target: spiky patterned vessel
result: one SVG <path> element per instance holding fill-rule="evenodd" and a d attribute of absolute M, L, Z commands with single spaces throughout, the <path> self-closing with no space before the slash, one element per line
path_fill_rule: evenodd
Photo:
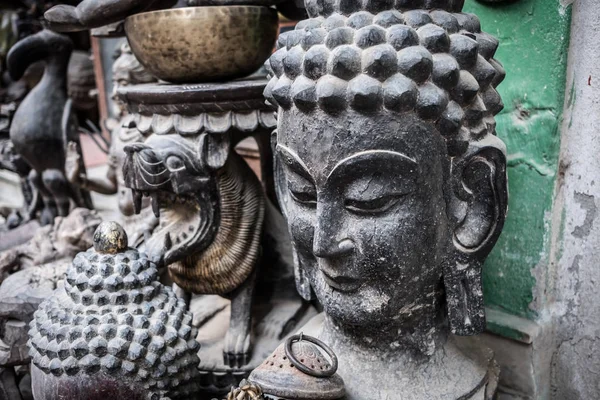
<path fill-rule="evenodd" d="M 114 223 L 102 223 L 94 236 L 95 248 L 78 254 L 67 271 L 64 287 L 59 287 L 52 297 L 41 304 L 30 325 L 30 349 L 34 395 L 37 400 L 55 398 L 64 394 L 80 399 L 130 398 L 135 399 L 192 398 L 197 389 L 198 344 L 195 340 L 196 329 L 191 326 L 192 316 L 186 309 L 184 301 L 176 296 L 172 290 L 158 282 L 158 271 L 143 253 L 128 248 L 124 230 Z"/>

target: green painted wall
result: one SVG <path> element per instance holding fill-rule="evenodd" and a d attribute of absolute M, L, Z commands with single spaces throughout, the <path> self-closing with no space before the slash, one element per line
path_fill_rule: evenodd
<path fill-rule="evenodd" d="M 467 0 L 465 11 L 475 13 L 480 17 L 483 30 L 497 37 L 501 42 L 496 58 L 502 62 L 507 72 L 507 79 L 498 87 L 506 108 L 497 118 L 499 136 L 507 143 L 509 158 L 509 188 L 510 192 L 509 213 L 503 234 L 484 267 L 484 292 L 487 306 L 501 309 L 515 315 L 533 319 L 536 314 L 530 307 L 536 281 L 531 271 L 537 266 L 547 264 L 549 239 L 549 217 L 552 205 L 554 186 L 558 169 L 559 141 L 559 129 L 564 100 L 570 19 L 570 8 L 561 7 L 559 0 L 520 0 L 506 4 L 492 5 L 471 0 Z"/>

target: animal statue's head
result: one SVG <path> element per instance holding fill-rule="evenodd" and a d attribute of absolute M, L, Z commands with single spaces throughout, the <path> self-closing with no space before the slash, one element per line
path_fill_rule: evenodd
<path fill-rule="evenodd" d="M 204 250 L 214 238 L 220 217 L 220 210 L 217 193 L 217 183 L 216 170 L 224 166 L 227 156 L 228 145 L 219 144 L 217 138 L 204 135 L 194 138 L 186 138 L 176 134 L 171 135 L 152 135 L 143 143 L 137 143 L 125 147 L 127 157 L 124 167 L 125 184 L 133 191 L 135 212 L 139 213 L 143 196 L 150 196 L 153 210 L 156 216 L 161 218 L 161 224 L 154 232 L 152 239 L 148 244 L 148 250 L 156 260 L 168 264 L 181 260 L 187 254 Z M 208 152 L 208 147 L 215 146 L 224 152 L 218 157 L 200 157 L 200 154 Z"/>
<path fill-rule="evenodd" d="M 149 136 L 144 143 L 133 144 L 125 147 L 127 157 L 123 169 L 126 185 L 132 189 L 136 211 L 140 209 L 143 196 L 150 197 L 154 213 L 160 217 L 160 223 L 146 245 L 146 250 L 158 264 L 168 266 L 173 280 L 186 290 L 197 293 L 227 293 L 239 286 L 249 275 L 257 257 L 264 205 L 260 184 L 247 165 L 235 154 L 230 154 L 230 141 L 228 135 L 203 133 L 197 136 L 187 137 L 175 134 Z"/>

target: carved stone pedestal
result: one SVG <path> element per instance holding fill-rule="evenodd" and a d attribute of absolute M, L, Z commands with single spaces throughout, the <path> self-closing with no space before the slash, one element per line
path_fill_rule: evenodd
<path fill-rule="evenodd" d="M 295 291 L 289 239 L 283 218 L 270 200 L 275 198 L 274 192 L 270 138 L 276 123 L 272 110 L 265 105 L 262 93 L 267 81 L 259 78 L 222 83 L 187 85 L 152 84 L 120 88 L 119 95 L 133 115 L 137 128 L 145 138 L 142 142 L 125 148 L 128 156 L 124 169 L 126 183 L 132 190 L 139 204 L 144 196 L 150 197 L 155 214 L 160 215 L 160 222 L 145 248 L 155 262 L 168 268 L 171 278 L 183 291 L 196 294 L 191 301 L 194 323 L 199 329 L 200 383 L 208 399 L 226 393 L 274 351 L 284 337 L 315 313 Z M 262 183 L 233 148 L 246 137 L 253 137 L 257 142 L 261 157 Z"/>

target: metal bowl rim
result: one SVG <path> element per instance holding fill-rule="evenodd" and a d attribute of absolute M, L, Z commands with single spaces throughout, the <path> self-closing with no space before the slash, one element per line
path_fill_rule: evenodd
<path fill-rule="evenodd" d="M 187 7 L 157 10 L 135 14 L 130 16 L 125 19 L 126 23 L 130 21 L 132 22 L 138 19 L 145 18 L 152 16 L 159 17 L 175 17 L 180 14 L 185 10 L 194 10 L 193 16 L 211 16 L 214 12 L 219 10 L 226 11 L 231 15 L 235 15 L 235 11 L 238 11 L 242 9 L 253 9 L 267 15 L 271 14 L 277 16 L 277 11 L 272 7 L 261 5 L 211 5 L 207 6 Z"/>

